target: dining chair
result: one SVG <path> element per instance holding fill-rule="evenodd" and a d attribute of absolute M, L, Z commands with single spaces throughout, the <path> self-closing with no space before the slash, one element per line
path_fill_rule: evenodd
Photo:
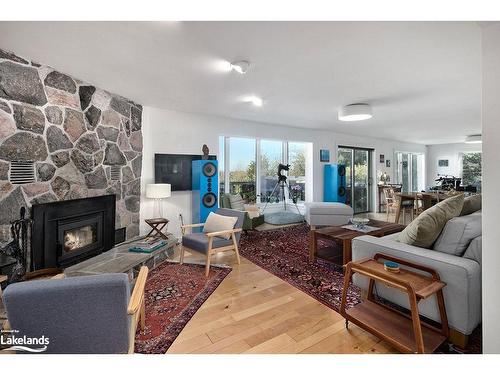
<path fill-rule="evenodd" d="M 416 195 L 414 211 L 415 211 L 415 215 L 417 216 L 432 206 L 432 199 L 431 195 L 427 194 L 417 193 Z"/>
<path fill-rule="evenodd" d="M 395 197 L 394 190 L 393 188 L 384 188 L 383 190 L 384 196 L 386 203 L 386 213 L 387 213 L 386 217 L 386 221 L 389 221 L 389 216 L 391 212 L 392 211 L 396 212 L 397 206 L 397 202 Z"/>

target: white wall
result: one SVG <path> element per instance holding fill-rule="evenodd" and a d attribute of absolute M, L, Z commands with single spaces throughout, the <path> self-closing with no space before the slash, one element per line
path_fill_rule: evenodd
<path fill-rule="evenodd" d="M 373 164 L 374 170 L 386 170 L 393 180 L 392 168 L 387 169 L 378 162 L 380 152 L 393 163 L 394 151 L 426 152 L 425 145 L 387 141 L 379 139 L 353 136 L 325 131 L 320 131 L 259 123 L 213 116 L 158 109 L 150 107 L 143 107 L 143 128 L 144 146 L 143 151 L 142 192 L 145 192 L 145 184 L 154 182 L 154 153 L 201 153 L 201 148 L 204 143 L 208 145 L 212 154 L 218 154 L 218 137 L 224 135 L 307 142 L 311 142 L 313 149 L 312 177 L 313 185 L 312 200 L 321 201 L 323 197 L 323 163 L 319 163 L 319 149 L 330 149 L 331 162 L 335 162 L 339 145 L 375 148 Z M 167 217 L 170 221 L 169 231 L 179 234 L 179 225 L 178 214 L 182 213 L 185 223 L 191 222 L 191 192 L 174 192 L 165 204 Z M 143 196 L 141 200 L 141 234 L 148 230 L 142 221 L 146 218 L 151 217 L 153 203 Z M 376 181 L 374 181 L 373 194 L 376 188 Z"/>
<path fill-rule="evenodd" d="M 500 179 L 499 157 L 500 153 L 499 147 L 500 143 L 500 24 L 495 21 L 494 25 L 483 28 L 482 47 L 483 51 L 482 72 L 482 119 L 483 153 L 482 157 L 483 167 L 483 182 L 482 186 L 483 196 L 483 228 L 482 279 L 483 323 L 483 353 L 500 353 L 500 294 L 499 290 L 500 280 L 500 232 L 498 228 L 498 214 L 500 210 L 500 197 L 499 193 Z"/>
<path fill-rule="evenodd" d="M 453 144 L 447 144 L 431 145 L 427 146 L 427 177 L 426 179 L 428 187 L 435 185 L 435 180 L 438 174 L 443 174 L 452 175 L 457 177 L 461 176 L 460 153 L 481 151 L 481 144 L 451 143 Z M 438 167 L 438 160 L 445 159 L 449 160 L 449 164 L 448 167 Z"/>

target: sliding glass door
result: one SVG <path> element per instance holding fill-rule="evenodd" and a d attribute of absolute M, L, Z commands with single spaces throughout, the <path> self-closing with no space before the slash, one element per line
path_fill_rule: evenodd
<path fill-rule="evenodd" d="M 424 182 L 424 155 L 415 153 L 405 152 L 396 152 L 395 158 L 397 163 L 396 166 L 396 183 L 401 184 L 402 186 L 402 191 L 407 192 L 414 191 L 412 192 L 420 191 L 425 189 Z"/>
<path fill-rule="evenodd" d="M 371 156 L 372 150 L 370 149 L 347 147 L 341 146 L 338 151 L 338 164 L 342 164 L 346 166 L 346 177 L 347 203 L 353 207 L 355 213 L 361 213 L 370 211 L 370 191 L 372 178 L 371 177 Z"/>

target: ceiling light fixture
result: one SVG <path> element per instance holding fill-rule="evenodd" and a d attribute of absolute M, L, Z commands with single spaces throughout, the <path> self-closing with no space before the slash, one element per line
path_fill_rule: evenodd
<path fill-rule="evenodd" d="M 250 103 L 254 105 L 254 106 L 261 107 L 263 104 L 263 99 L 259 97 L 252 95 L 254 96 L 248 96 L 244 98 L 243 97 L 243 102 Z"/>
<path fill-rule="evenodd" d="M 369 119 L 373 117 L 371 106 L 367 104 L 361 103 L 347 105 L 341 108 L 338 113 L 338 119 L 341 121 L 360 121 Z"/>
<path fill-rule="evenodd" d="M 247 61 L 244 60 L 240 61 L 232 62 L 230 65 L 232 70 L 235 71 L 240 74 L 245 74 L 248 70 L 250 66 L 250 63 Z"/>
<path fill-rule="evenodd" d="M 475 144 L 482 143 L 482 136 L 479 134 L 475 135 L 471 135 L 466 137 L 465 142 L 465 143 L 470 144 Z"/>

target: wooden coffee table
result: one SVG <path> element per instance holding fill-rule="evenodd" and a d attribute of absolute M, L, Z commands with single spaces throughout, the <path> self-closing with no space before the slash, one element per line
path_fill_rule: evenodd
<path fill-rule="evenodd" d="M 402 231 L 405 227 L 404 225 L 376 220 L 371 220 L 367 225 L 379 228 L 379 229 L 371 232 L 365 233 L 357 231 L 346 229 L 341 226 L 327 227 L 316 229 L 310 231 L 309 245 L 310 261 L 314 261 L 316 257 L 318 240 L 321 239 L 332 241 L 342 246 L 342 265 L 346 264 L 352 260 L 352 251 L 351 247 L 353 239 L 359 236 L 368 235 L 377 237 L 381 237 Z"/>

